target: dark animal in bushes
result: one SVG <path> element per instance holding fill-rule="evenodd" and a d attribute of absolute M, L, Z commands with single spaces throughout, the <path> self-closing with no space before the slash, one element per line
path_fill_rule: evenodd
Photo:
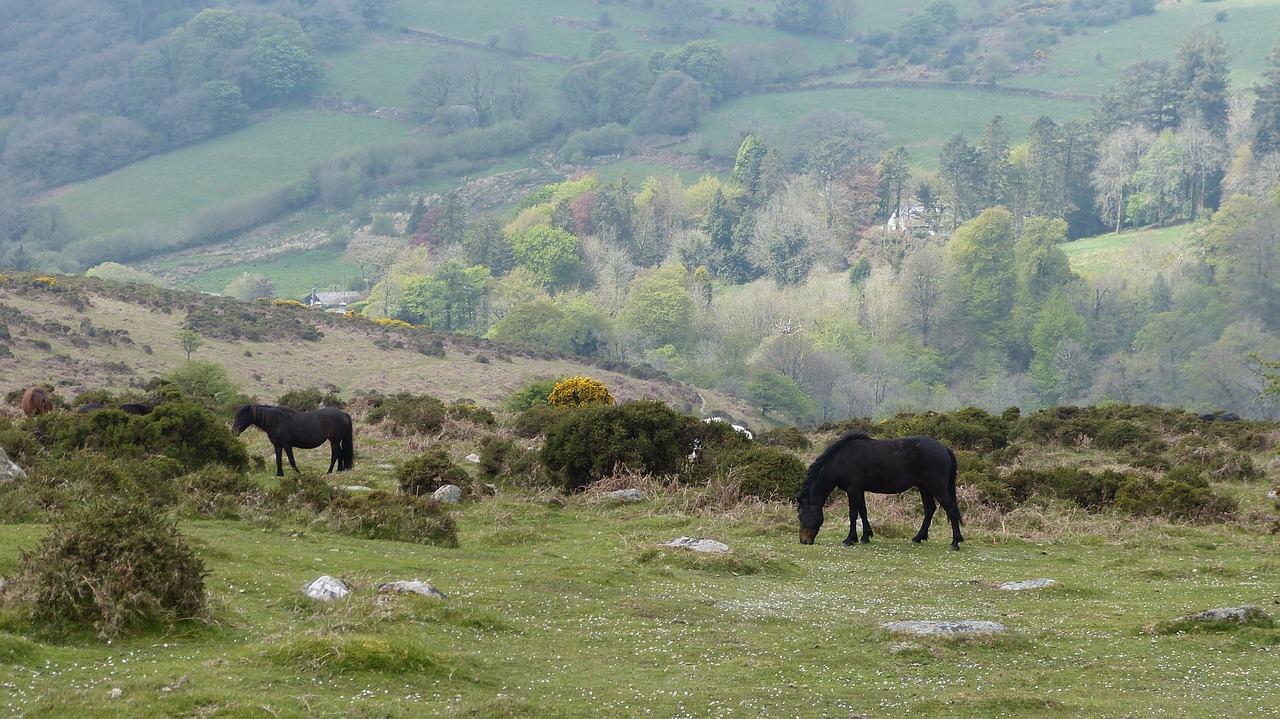
<path fill-rule="evenodd" d="M 1239 415 L 1233 412 L 1225 412 L 1223 413 L 1206 413 L 1198 415 L 1199 419 L 1206 421 L 1218 421 L 1231 422 L 1238 421 L 1241 419 Z"/>
<path fill-rule="evenodd" d="M 937 503 L 942 505 L 952 526 L 951 550 L 958 550 L 962 537 L 960 527 L 962 522 L 956 494 L 957 460 L 953 452 L 937 440 L 923 436 L 879 440 L 862 433 L 849 432 L 836 440 L 811 464 L 798 498 L 799 532 L 801 544 L 812 544 L 824 520 L 823 508 L 831 492 L 837 487 L 849 493 L 850 533 L 843 543 L 848 546 L 858 540 L 857 520 L 860 516 L 864 531 L 860 542 L 867 543 L 873 534 L 866 515 L 865 492 L 892 494 L 901 493 L 914 487 L 920 490 L 924 506 L 924 519 L 919 531 L 911 540 L 917 543 L 927 539 Z"/>
<path fill-rule="evenodd" d="M 331 448 L 331 460 L 328 473 L 352 469 L 354 455 L 352 421 L 350 415 L 333 407 L 306 412 L 299 412 L 281 407 L 251 404 L 240 407 L 236 414 L 232 427 L 233 433 L 240 434 L 250 426 L 256 426 L 265 432 L 274 446 L 277 468 L 277 476 L 283 476 L 282 452 L 287 455 L 290 466 L 298 471 L 292 450 L 295 447 L 306 449 L 315 448 L 329 440 Z"/>
<path fill-rule="evenodd" d="M 25 392 L 21 401 L 21 406 L 25 416 L 29 417 L 45 414 L 53 411 L 54 405 L 52 398 L 46 390 L 37 386 L 31 386 Z"/>

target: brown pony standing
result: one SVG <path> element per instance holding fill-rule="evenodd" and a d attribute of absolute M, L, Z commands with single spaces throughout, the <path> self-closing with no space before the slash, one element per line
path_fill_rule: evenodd
<path fill-rule="evenodd" d="M 22 410 L 27 417 L 35 416 L 51 412 L 54 408 L 54 404 L 51 397 L 47 391 L 41 387 L 37 386 L 32 386 L 27 389 L 22 398 L 21 403 Z"/>

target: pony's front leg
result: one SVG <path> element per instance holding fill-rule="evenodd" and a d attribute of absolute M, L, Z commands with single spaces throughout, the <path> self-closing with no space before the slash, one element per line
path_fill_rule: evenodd
<path fill-rule="evenodd" d="M 343 468 L 340 462 L 340 454 L 338 442 L 339 441 L 330 439 L 331 451 L 331 462 L 327 473 L 332 475 L 335 465 L 337 465 L 340 472 Z"/>
<path fill-rule="evenodd" d="M 275 456 L 277 467 L 277 477 L 284 477 L 283 469 L 282 458 L 283 447 L 278 445 L 275 448 Z M 289 458 L 292 462 L 292 457 Z"/>
<path fill-rule="evenodd" d="M 865 498 L 865 493 L 856 493 L 856 500 L 854 494 L 850 494 L 849 500 L 850 506 L 850 531 L 843 543 L 846 546 L 851 546 L 856 542 L 869 543 L 873 533 L 867 519 L 867 514 Z M 861 519 L 863 530 L 863 537 L 859 541 L 857 527 L 859 518 Z"/>
<path fill-rule="evenodd" d="M 919 543 L 928 539 L 930 526 L 936 510 L 936 503 L 934 498 L 929 492 L 922 489 L 921 494 L 924 506 L 924 518 L 920 529 L 916 536 L 912 538 L 912 543 Z"/>

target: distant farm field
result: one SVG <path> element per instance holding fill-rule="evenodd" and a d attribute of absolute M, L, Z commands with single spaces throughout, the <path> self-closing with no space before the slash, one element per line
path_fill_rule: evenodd
<path fill-rule="evenodd" d="M 1097 236 L 1067 243 L 1060 245 L 1069 258 L 1073 270 L 1081 275 L 1092 276 L 1109 272 L 1123 271 L 1125 267 L 1141 266 L 1153 272 L 1178 261 L 1188 233 L 1186 225 L 1167 228 L 1134 230 Z"/>
<path fill-rule="evenodd" d="M 254 195 L 302 178 L 309 167 L 340 155 L 344 150 L 407 138 L 408 125 L 364 115 L 307 111 L 283 114 L 252 125 L 240 131 L 147 159 L 112 174 L 65 188 L 53 201 L 74 225 L 91 237 L 147 225 L 173 229 L 185 217 L 200 209 Z"/>
<path fill-rule="evenodd" d="M 991 117 L 1001 114 L 1010 127 L 1014 142 L 1024 140 L 1031 124 L 1040 116 L 1046 115 L 1060 121 L 1087 117 L 1091 107 L 1084 103 L 1033 96 L 994 95 L 969 88 L 943 89 L 927 87 L 899 87 L 830 89 L 750 95 L 724 103 L 699 125 L 699 132 L 712 142 L 723 144 L 725 139 L 740 138 L 742 129 L 764 133 L 766 142 L 775 143 L 809 111 L 829 109 L 859 113 L 882 124 L 891 146 L 904 145 L 910 150 L 915 165 L 936 166 L 937 151 L 948 137 L 960 131 L 972 142 L 978 141 Z"/>
<path fill-rule="evenodd" d="M 1275 0 L 1228 0 L 1223 2 L 1193 2 L 1159 3 L 1155 15 L 1132 19 L 1106 28 L 1092 28 L 1064 38 L 1062 42 L 1046 49 L 1049 55 L 1043 73 L 1008 80 L 1005 84 L 1057 91 L 1096 94 L 1104 93 L 1117 79 L 1124 68 L 1141 60 L 1164 60 L 1172 63 L 1178 44 L 1196 26 L 1209 33 L 1218 32 L 1227 46 L 1232 69 L 1231 81 L 1238 88 L 1247 88 L 1258 80 L 1266 56 L 1280 39 L 1280 3 Z M 1218 13 L 1226 14 L 1222 22 L 1215 20 Z"/>

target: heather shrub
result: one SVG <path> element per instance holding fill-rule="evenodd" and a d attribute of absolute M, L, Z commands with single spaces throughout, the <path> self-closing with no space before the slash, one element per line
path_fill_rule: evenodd
<path fill-rule="evenodd" d="M 1184 465 L 1170 470 L 1160 477 L 1137 475 L 1128 479 L 1118 489 L 1115 502 L 1117 510 L 1136 516 L 1163 516 L 1171 518 L 1203 520 L 1220 519 L 1233 513 L 1238 509 L 1234 500 L 1215 493 L 1198 465 Z"/>
<path fill-rule="evenodd" d="M 322 392 L 318 388 L 313 388 L 291 390 L 279 396 L 276 401 L 276 405 L 300 412 L 312 411 L 324 407 L 330 407 L 344 409 L 346 404 L 335 391 Z"/>
<path fill-rule="evenodd" d="M 519 436 L 526 438 L 532 438 L 544 433 L 556 421 L 565 415 L 546 403 L 528 408 L 519 414 L 512 420 L 512 430 Z"/>
<path fill-rule="evenodd" d="M 460 401 L 447 406 L 447 415 L 456 419 L 480 426 L 491 426 L 496 424 L 496 418 L 491 410 L 477 405 L 472 402 Z"/>
<path fill-rule="evenodd" d="M 448 410 L 442 401 L 434 397 L 403 392 L 388 396 L 375 395 L 369 398 L 372 407 L 364 419 L 371 424 L 387 423 L 396 431 L 402 434 L 427 434 L 440 431 Z"/>
<path fill-rule="evenodd" d="M 784 427 L 764 431 L 754 434 L 754 441 L 761 445 L 781 447 L 797 451 L 805 451 L 812 447 L 812 443 L 806 435 L 795 427 Z"/>
<path fill-rule="evenodd" d="M 211 465 L 179 477 L 174 482 L 179 497 L 178 506 L 183 515 L 205 517 L 217 519 L 238 519 L 246 497 L 257 493 L 258 487 L 240 470 L 234 470 L 221 465 Z"/>
<path fill-rule="evenodd" d="M 447 510 L 430 497 L 377 491 L 336 498 L 329 506 L 325 518 L 332 530 L 338 533 L 369 539 L 398 541 L 447 547 L 458 546 L 456 523 Z"/>
<path fill-rule="evenodd" d="M 538 462 L 538 453 L 512 440 L 496 435 L 488 435 L 481 439 L 478 454 L 480 458 L 478 465 L 479 477 L 484 480 L 506 482 L 520 486 L 531 487 L 539 486 L 543 481 L 542 465 Z"/>
<path fill-rule="evenodd" d="M 409 495 L 430 495 L 443 486 L 452 484 L 468 491 L 472 484 L 470 476 L 464 468 L 455 462 L 444 449 L 437 447 L 421 453 L 404 462 L 395 470 L 400 491 Z"/>
<path fill-rule="evenodd" d="M 57 522 L 34 551 L 21 553 L 17 573 L 5 591 L 5 599 L 35 622 L 60 629 L 90 627 L 107 637 L 135 628 L 201 618 L 208 616 L 204 565 L 162 513 L 143 506 L 117 501 L 99 501 L 87 505 Z"/>

